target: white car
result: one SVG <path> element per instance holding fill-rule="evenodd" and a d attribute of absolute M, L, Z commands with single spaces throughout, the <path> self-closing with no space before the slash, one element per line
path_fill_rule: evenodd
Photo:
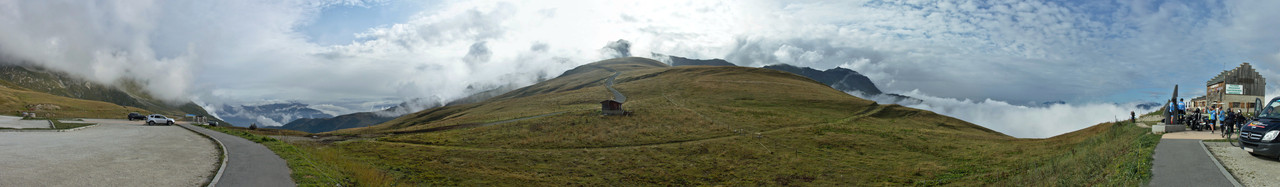
<path fill-rule="evenodd" d="M 148 115 L 145 120 L 147 125 L 154 125 L 159 124 L 172 125 L 176 122 L 172 119 L 171 119 L 159 114 L 151 114 L 153 115 Z"/>

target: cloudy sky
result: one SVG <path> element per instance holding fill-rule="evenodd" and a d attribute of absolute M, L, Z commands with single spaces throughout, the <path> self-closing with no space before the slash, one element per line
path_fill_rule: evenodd
<path fill-rule="evenodd" d="M 0 0 L 0 57 L 43 65 L 106 83 L 129 79 L 143 81 L 151 92 L 173 101 L 194 100 L 213 105 L 257 103 L 283 100 L 332 105 L 335 111 L 351 112 L 410 99 L 451 100 L 501 85 L 528 85 L 540 78 L 552 77 L 575 66 L 611 57 L 600 49 L 610 41 L 630 40 L 634 55 L 657 53 L 696 58 L 721 58 L 747 67 L 783 63 L 820 68 L 848 67 L 867 75 L 886 92 L 916 94 L 975 104 L 1000 103 L 1020 104 L 1062 100 L 1079 105 L 1161 100 L 1175 84 L 1197 88 L 1223 68 L 1249 62 L 1265 76 L 1280 75 L 1280 5 L 1280 1 L 1252 0 L 1224 1 L 1022 1 L 765 1 L 761 0 L 623 1 L 404 1 L 225 0 L 211 1 L 117 0 Z M 1268 87 L 1277 88 L 1280 78 L 1270 78 Z M 1017 133 L 1024 136 L 1060 133 Z M 1201 95 L 1204 89 L 1183 89 Z"/>

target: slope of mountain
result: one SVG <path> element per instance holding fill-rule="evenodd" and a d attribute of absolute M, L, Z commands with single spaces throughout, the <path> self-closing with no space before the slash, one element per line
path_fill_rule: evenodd
<path fill-rule="evenodd" d="M 569 185 L 596 186 L 905 186 L 944 185 L 967 186 L 1048 186 L 1068 184 L 1094 184 L 1106 186 L 1140 186 L 1150 179 L 1151 157 L 1159 136 L 1135 125 L 1106 123 L 1046 139 L 1017 139 L 957 119 L 922 110 L 893 105 L 879 105 L 794 74 L 761 68 L 694 66 L 670 67 L 645 58 L 618 58 L 580 66 L 555 78 L 480 102 L 441 107 L 406 115 L 379 125 L 326 133 L 318 140 L 292 144 L 323 158 L 308 164 L 337 166 L 331 175 L 351 181 L 318 181 L 295 175 L 295 179 L 317 185 L 395 184 L 400 185 L 484 186 L 546 186 Z M 615 88 L 629 97 L 623 107 L 634 114 L 627 116 L 600 116 L 600 101 L 611 97 L 602 84 L 618 71 Z"/>
<path fill-rule="evenodd" d="M 882 93 L 870 80 L 869 78 L 849 69 L 839 67 L 827 70 L 818 70 L 806 67 L 800 67 L 784 64 L 778 64 L 761 67 L 761 68 L 778 70 L 792 73 L 813 79 L 824 84 L 826 84 L 838 90 L 851 91 L 859 91 L 869 95 L 878 95 Z"/>
<path fill-rule="evenodd" d="M 135 107 L 156 113 L 175 115 L 190 114 L 211 116 L 205 109 L 191 102 L 174 105 L 165 103 L 152 97 L 135 84 L 130 84 L 128 80 L 123 86 L 110 86 L 100 84 L 80 78 L 74 77 L 62 72 L 54 71 L 32 66 L 5 64 L 0 63 L 0 79 L 9 82 L 13 85 L 34 91 L 60 96 L 79 99 L 101 101 L 123 106 Z"/>
<path fill-rule="evenodd" d="M 221 118 L 234 126 L 246 127 L 256 123 L 259 127 L 268 126 L 280 126 L 298 119 L 311 118 L 327 118 L 334 117 L 319 110 L 313 109 L 306 104 L 294 102 L 288 102 L 286 103 L 278 103 L 258 105 L 245 105 L 237 106 L 225 105 L 216 111 Z"/>
<path fill-rule="evenodd" d="M 784 64 L 777 64 L 762 67 L 762 68 L 778 70 L 796 74 L 802 76 L 815 80 L 839 90 L 849 92 L 861 92 L 860 97 L 879 97 L 884 101 L 899 104 L 918 104 L 923 101 L 918 99 L 898 94 L 885 94 L 867 77 L 855 71 L 848 69 L 839 67 L 827 70 L 818 70 L 806 67 L 800 67 Z M 721 59 L 711 59 L 707 60 L 697 59 L 691 59 L 675 56 L 664 55 L 655 53 L 653 56 L 669 59 L 672 66 L 689 66 L 693 65 L 716 66 L 737 66 L 732 63 Z"/>
<path fill-rule="evenodd" d="M 1019 154 L 1049 154 L 1042 151 L 1021 150 L 1018 146 L 1040 143 L 1022 141 L 976 125 L 930 112 L 892 105 L 878 105 L 831 88 L 822 83 L 790 73 L 760 68 L 691 66 L 669 67 L 651 60 L 638 58 L 619 58 L 585 65 L 569 71 L 557 78 L 516 90 L 483 102 L 441 107 L 407 115 L 376 126 L 335 131 L 336 134 L 395 134 L 373 140 L 344 142 L 336 145 L 361 158 L 384 168 L 400 168 L 409 182 L 462 185 L 475 184 L 561 184 L 566 181 L 582 184 L 642 185 L 647 184 L 667 185 L 758 184 L 763 185 L 912 184 L 913 178 L 943 179 L 961 172 L 1022 171 L 1020 166 L 983 164 L 989 162 L 1004 162 L 1015 159 L 989 160 L 996 155 Z M 630 99 L 622 106 L 635 114 L 625 117 L 599 116 L 599 101 L 610 98 L 602 83 L 614 70 L 622 72 L 615 87 Z M 994 180 L 1002 175 L 964 179 L 964 181 Z"/>
<path fill-rule="evenodd" d="M 122 106 L 107 102 L 78 99 L 54 95 L 46 93 L 34 91 L 21 87 L 16 84 L 6 81 L 0 79 L 0 115 L 19 116 L 21 112 L 34 112 L 39 117 L 68 118 L 124 118 L 129 112 L 151 113 L 144 109 L 133 107 Z"/>

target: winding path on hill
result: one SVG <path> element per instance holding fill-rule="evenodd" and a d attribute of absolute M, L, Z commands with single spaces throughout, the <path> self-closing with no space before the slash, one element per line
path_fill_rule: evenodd
<path fill-rule="evenodd" d="M 222 143 L 225 148 L 227 159 L 225 168 L 220 176 L 215 181 L 217 186 L 297 186 L 290 176 L 291 171 L 286 162 L 272 151 L 263 145 L 235 136 L 199 127 L 183 124 L 179 125 L 183 127 L 209 136 Z"/>
<path fill-rule="evenodd" d="M 605 68 L 607 70 L 615 72 L 616 73 L 607 79 L 606 88 L 614 94 L 614 101 L 618 102 L 619 103 L 625 103 L 625 102 L 627 98 L 613 87 L 615 78 L 619 76 L 621 72 L 611 68 Z"/>

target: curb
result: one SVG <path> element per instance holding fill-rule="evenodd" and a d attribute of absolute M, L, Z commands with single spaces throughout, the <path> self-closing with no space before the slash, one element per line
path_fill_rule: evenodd
<path fill-rule="evenodd" d="M 218 146 L 219 149 L 222 153 L 221 159 L 220 166 L 215 175 L 211 178 L 209 183 L 206 187 L 213 187 L 217 184 L 224 172 L 226 168 L 228 160 L 228 157 L 225 145 L 219 140 L 211 136 L 195 130 L 196 129 L 192 129 L 186 125 L 178 125 L 186 129 L 202 136 L 214 141 Z"/>
<path fill-rule="evenodd" d="M 1201 145 L 1202 150 L 1206 151 L 1205 152 L 1211 159 L 1220 171 L 1225 177 L 1229 179 L 1233 186 L 1237 187 L 1241 187 L 1243 185 L 1238 182 L 1234 176 L 1230 174 L 1215 156 L 1208 150 L 1206 145 L 1204 144 L 1204 140 L 1200 140 L 1198 145 Z"/>
<path fill-rule="evenodd" d="M 95 125 L 91 125 L 80 127 L 68 129 L 6 129 L 0 130 L 0 132 L 67 132 L 85 129 L 85 128 L 94 127 L 99 125 L 101 124 L 93 124 Z"/>

